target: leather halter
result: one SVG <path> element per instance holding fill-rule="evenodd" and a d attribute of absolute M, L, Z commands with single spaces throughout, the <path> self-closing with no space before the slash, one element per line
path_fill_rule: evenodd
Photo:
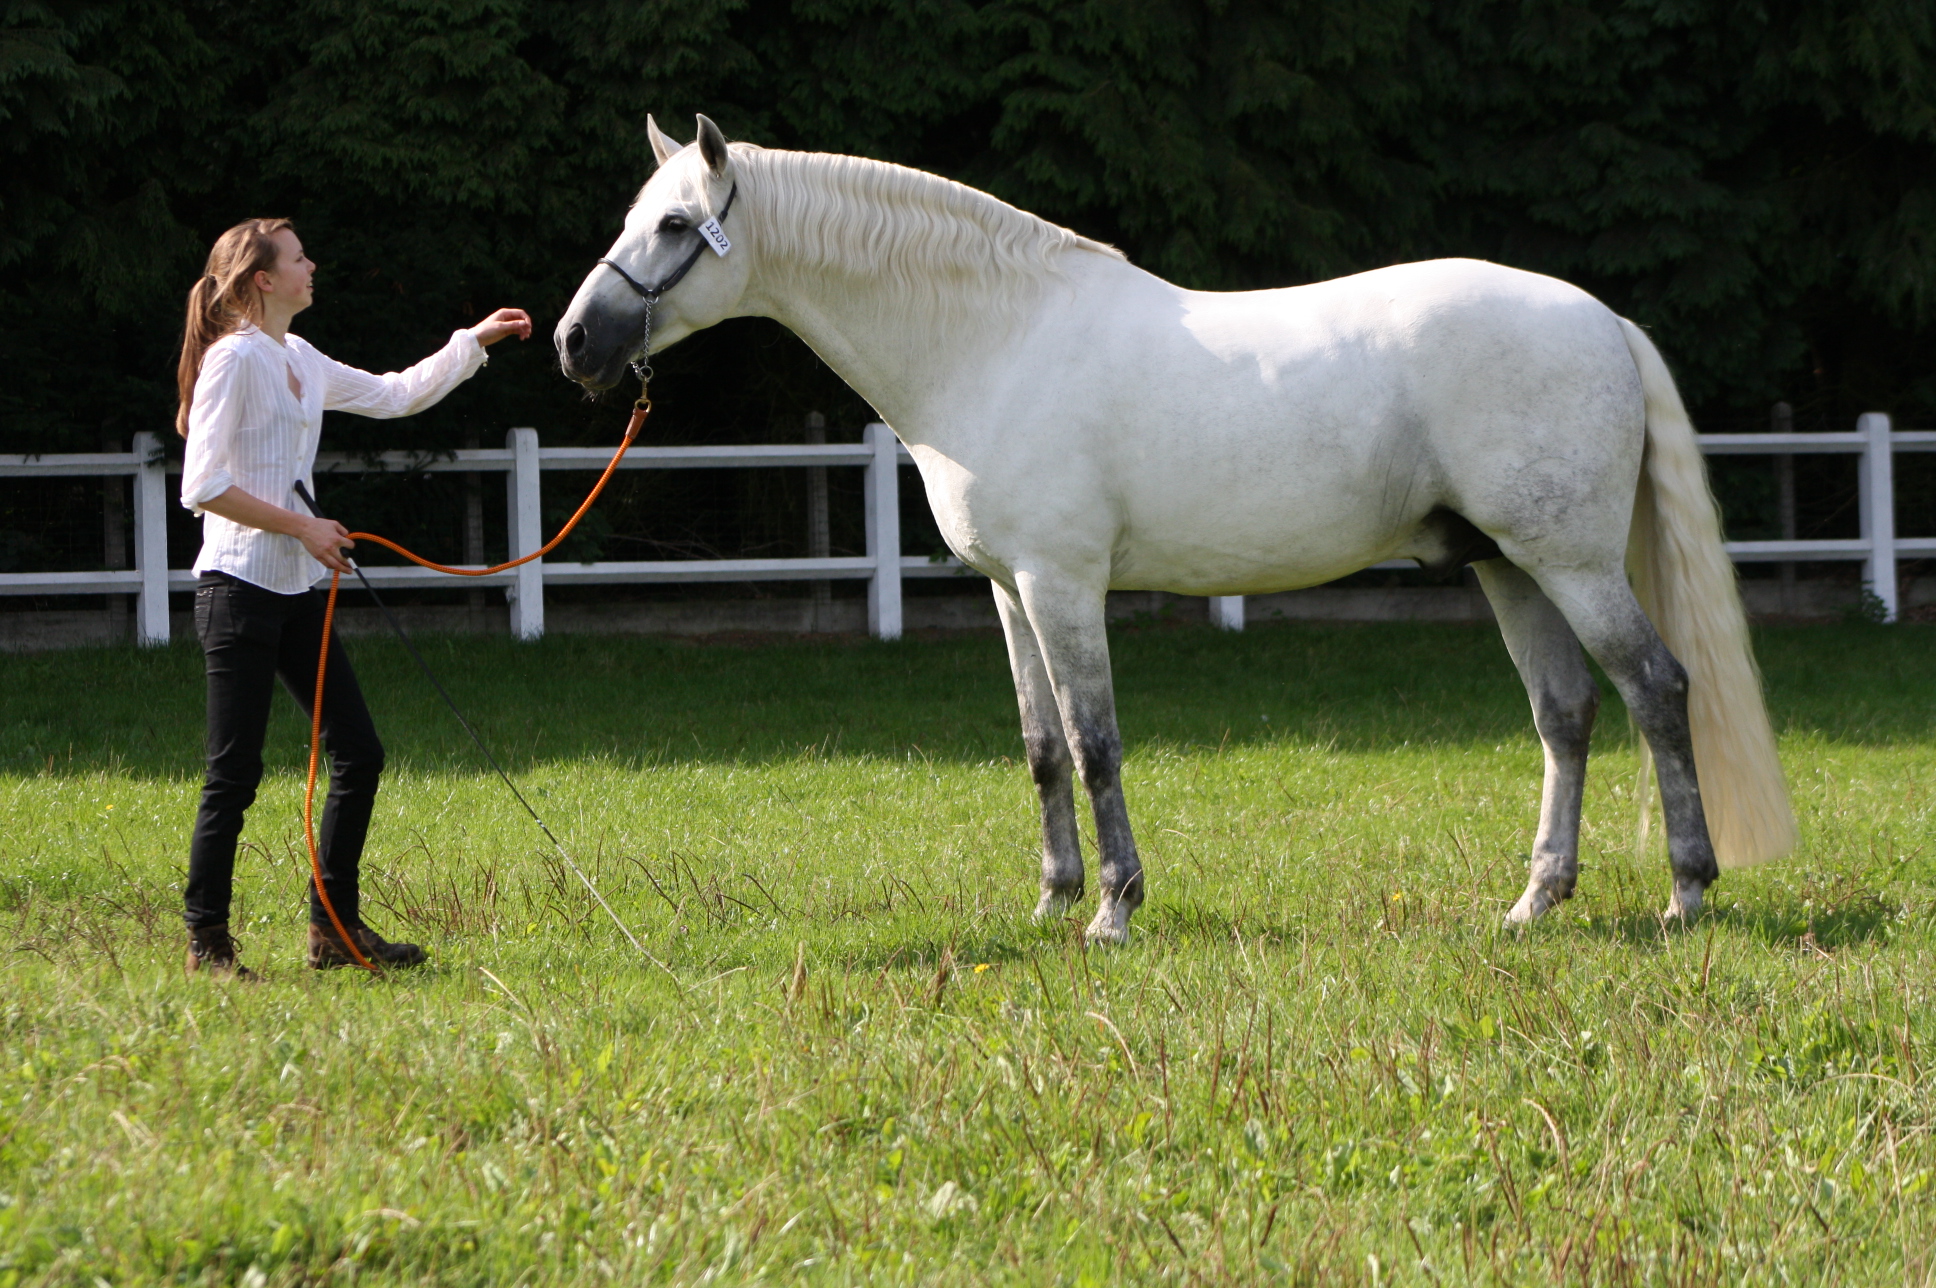
<path fill-rule="evenodd" d="M 648 288 L 637 281 L 619 264 L 608 258 L 600 258 L 597 262 L 613 269 L 632 289 L 649 303 L 656 303 L 661 296 L 679 283 L 709 247 L 702 235 L 700 243 L 668 277 L 656 287 Z M 732 208 L 737 192 L 737 184 L 735 183 L 724 206 L 715 218 L 722 224 Z"/>

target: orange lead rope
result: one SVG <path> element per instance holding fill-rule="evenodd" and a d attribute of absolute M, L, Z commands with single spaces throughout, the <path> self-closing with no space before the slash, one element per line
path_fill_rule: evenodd
<path fill-rule="evenodd" d="M 380 969 L 366 958 L 342 922 L 325 888 L 313 822 L 313 802 L 319 765 L 325 676 L 341 573 L 333 572 L 327 600 L 312 708 L 310 750 L 306 781 L 303 816 L 314 887 L 335 930 L 359 966 L 374 973 Z M 599 497 L 652 410 L 649 398 L 642 393 L 636 402 L 622 440 L 613 457 L 584 502 L 550 541 L 530 554 L 489 568 L 473 569 L 448 566 L 424 558 L 383 537 L 361 531 L 348 534 L 354 540 L 369 540 L 397 552 L 420 566 L 450 575 L 474 577 L 496 574 L 543 557 L 569 536 Z"/>

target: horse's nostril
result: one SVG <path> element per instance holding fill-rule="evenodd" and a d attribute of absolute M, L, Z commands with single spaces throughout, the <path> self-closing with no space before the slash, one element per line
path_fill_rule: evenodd
<path fill-rule="evenodd" d="M 574 323 L 569 329 L 566 335 L 566 347 L 568 352 L 575 357 L 579 356 L 583 351 L 586 341 L 586 331 L 583 325 Z"/>

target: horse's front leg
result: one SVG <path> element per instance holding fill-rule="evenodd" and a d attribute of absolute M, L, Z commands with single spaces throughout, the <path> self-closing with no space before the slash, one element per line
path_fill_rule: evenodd
<path fill-rule="evenodd" d="M 1084 874 L 1073 800 L 1073 760 L 1042 654 L 1021 602 L 1015 592 L 996 583 L 993 592 L 1006 637 L 1021 718 L 1027 762 L 1039 796 L 1042 825 L 1041 892 L 1035 914 L 1037 918 L 1059 916 L 1083 896 Z"/>
<path fill-rule="evenodd" d="M 1035 639 L 1076 768 L 1090 796 L 1099 850 L 1100 908 L 1086 931 L 1091 942 L 1126 943 L 1131 916 L 1144 899 L 1144 879 L 1121 787 L 1122 746 L 1115 713 L 1104 617 L 1105 585 L 1065 576 L 1024 573 L 1017 575 L 1017 594 Z"/>

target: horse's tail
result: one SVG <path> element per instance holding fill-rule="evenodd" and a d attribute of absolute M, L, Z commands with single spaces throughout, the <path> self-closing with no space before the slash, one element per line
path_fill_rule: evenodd
<path fill-rule="evenodd" d="M 1674 381 L 1657 349 L 1637 326 L 1621 318 L 1621 326 L 1642 380 L 1647 435 L 1629 544 L 1629 566 L 1636 595 L 1669 649 L 1688 672 L 1690 732 L 1703 803 L 1717 860 L 1724 869 L 1748 866 L 1780 857 L 1796 847 L 1797 831 L 1755 662 L 1734 569 L 1722 543 L 1718 507 L 1709 489 L 1704 459 Z"/>

